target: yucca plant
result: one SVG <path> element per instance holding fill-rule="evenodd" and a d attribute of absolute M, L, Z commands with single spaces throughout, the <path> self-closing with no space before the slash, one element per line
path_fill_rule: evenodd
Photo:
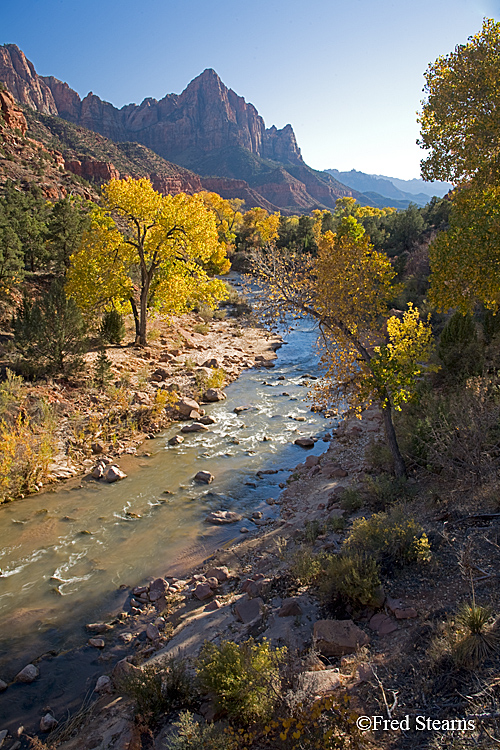
<path fill-rule="evenodd" d="M 456 622 L 460 629 L 460 634 L 452 650 L 452 655 L 457 666 L 473 669 L 480 665 L 485 659 L 499 651 L 500 647 L 500 634 L 496 623 L 491 624 L 492 613 L 490 608 L 477 605 L 474 599 L 471 604 L 463 604 L 457 614 Z"/>

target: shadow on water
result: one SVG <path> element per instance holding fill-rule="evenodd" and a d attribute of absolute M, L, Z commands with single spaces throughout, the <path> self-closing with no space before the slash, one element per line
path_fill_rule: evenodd
<path fill-rule="evenodd" d="M 227 401 L 207 406 L 207 412 L 217 420 L 208 432 L 187 434 L 181 446 L 168 446 L 168 440 L 180 430 L 176 424 L 143 446 L 150 455 L 120 461 L 129 475 L 125 481 L 108 486 L 88 479 L 69 482 L 63 487 L 0 508 L 0 678 L 10 682 L 19 669 L 44 653 L 40 678 L 29 687 L 12 685 L 0 698 L 8 722 L 23 722 L 35 709 L 47 704 L 71 705 L 70 695 L 80 699 L 107 665 L 93 648 L 81 645 L 86 639 L 84 623 L 109 618 L 124 607 L 131 588 L 150 576 L 167 574 L 181 576 L 223 544 L 240 537 L 240 524 L 216 528 L 203 522 L 209 510 L 234 509 L 245 516 L 258 509 L 269 519 L 277 513 L 265 500 L 278 496 L 290 470 L 305 457 L 305 450 L 292 443 L 300 435 L 323 437 L 332 423 L 310 409 L 308 392 L 319 372 L 319 356 L 316 347 L 317 331 L 309 322 L 301 321 L 296 329 L 286 336 L 274 368 L 247 370 L 226 389 Z M 194 483 L 195 472 L 208 469 L 216 478 L 209 487 Z M 319 440 L 310 452 L 317 454 L 324 452 L 326 444 Z M 245 405 L 249 408 L 236 415 L 234 408 Z M 276 470 L 275 474 L 257 474 L 268 469 Z M 252 522 L 245 518 L 244 525 L 252 529 Z"/>

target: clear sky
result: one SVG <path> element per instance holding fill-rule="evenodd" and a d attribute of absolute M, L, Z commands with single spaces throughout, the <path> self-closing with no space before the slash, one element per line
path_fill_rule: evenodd
<path fill-rule="evenodd" d="M 306 163 L 317 169 L 356 170 L 408 179 L 419 176 L 419 163 L 423 153 L 415 143 L 419 131 L 416 116 L 423 94 L 423 74 L 429 64 L 480 30 L 484 16 L 500 20 L 500 0 L 254 0 L 247 2 L 223 0 L 0 0 L 0 43 L 15 43 L 22 49 L 39 74 L 57 76 L 83 96 L 91 91 L 118 107 L 131 102 L 139 103 L 146 97 L 162 98 L 166 93 L 180 93 L 204 68 L 214 68 L 226 85 L 255 105 L 268 127 L 292 124 Z"/>

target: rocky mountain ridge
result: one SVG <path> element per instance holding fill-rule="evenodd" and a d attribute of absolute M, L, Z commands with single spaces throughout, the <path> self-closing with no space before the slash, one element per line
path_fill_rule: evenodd
<path fill-rule="evenodd" d="M 243 197 L 249 208 L 257 204 L 286 212 L 308 212 L 315 208 L 333 208 L 337 199 L 346 195 L 356 197 L 363 203 L 368 202 L 358 192 L 343 185 L 330 175 L 313 170 L 304 163 L 291 126 L 267 128 L 254 106 L 225 86 L 213 70 L 208 69 L 192 81 L 180 95 L 168 94 L 159 101 L 148 97 L 140 105 L 130 104 L 119 109 L 90 93 L 83 99 L 65 83 L 51 76 L 39 76 L 33 65 L 15 44 L 0 46 L 0 77 L 19 103 L 43 115 L 57 116 L 108 138 L 118 144 L 135 140 L 165 159 L 210 179 L 221 178 L 226 197 Z M 229 179 L 238 181 L 230 187 Z"/>

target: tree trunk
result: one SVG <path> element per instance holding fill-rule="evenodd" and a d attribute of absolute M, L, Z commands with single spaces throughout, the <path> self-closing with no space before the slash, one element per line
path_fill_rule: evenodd
<path fill-rule="evenodd" d="M 407 477 L 407 472 L 405 463 L 400 451 L 392 419 L 391 406 L 388 404 L 382 407 L 382 411 L 387 442 L 392 454 L 394 465 L 394 469 L 396 477 Z"/>
<path fill-rule="evenodd" d="M 149 292 L 150 282 L 149 278 L 144 279 L 144 274 L 143 276 L 143 282 L 141 287 L 140 302 L 139 334 L 139 345 L 146 346 L 147 342 L 147 305 Z"/>
<path fill-rule="evenodd" d="M 139 314 L 135 300 L 131 295 L 130 302 L 133 314 L 135 326 L 135 344 L 139 346 L 140 340 L 140 327 Z"/>

